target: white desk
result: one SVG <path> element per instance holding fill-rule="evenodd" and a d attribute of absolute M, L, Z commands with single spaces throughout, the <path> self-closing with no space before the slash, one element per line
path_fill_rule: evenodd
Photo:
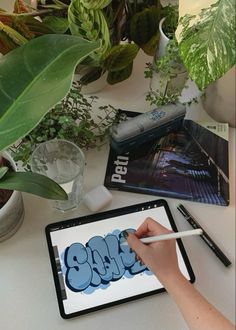
<path fill-rule="evenodd" d="M 78 330 L 111 330 L 116 330 L 124 328 L 139 330 L 157 330 L 183 330 L 188 328 L 177 308 L 167 293 L 157 295 L 128 303 L 73 319 L 64 321 L 59 315 L 56 296 L 44 231 L 45 226 L 49 223 L 90 213 L 82 204 L 78 210 L 62 214 L 52 210 L 47 200 L 24 194 L 25 218 L 22 226 L 12 238 L 0 244 L 0 329 L 7 330 Z M 212 236 L 225 253 L 233 262 L 232 266 L 228 269 L 219 261 L 200 238 L 185 239 L 184 244 L 196 276 L 195 287 L 229 319 L 235 323 L 235 176 L 235 129 L 230 129 L 230 175 L 231 189 L 230 206 L 226 207 L 183 201 L 192 213 Z M 145 80 L 143 75 L 144 65 L 150 58 L 145 58 L 141 53 L 134 67 L 135 74 L 128 80 L 116 86 L 109 86 L 99 93 L 101 102 L 110 103 L 121 108 L 141 111 L 150 109 L 145 100 L 145 93 L 148 89 L 148 80 Z M 92 150 L 86 153 L 87 162 L 85 176 L 85 191 L 103 183 L 108 152 L 108 147 L 104 147 L 101 151 Z M 112 204 L 106 209 L 110 209 L 155 199 L 159 197 L 131 193 L 114 191 Z M 167 199 L 179 230 L 191 229 L 190 226 L 176 210 L 176 206 L 179 201 L 175 199 Z M 187 111 L 190 118 L 206 118 L 199 105 Z"/>

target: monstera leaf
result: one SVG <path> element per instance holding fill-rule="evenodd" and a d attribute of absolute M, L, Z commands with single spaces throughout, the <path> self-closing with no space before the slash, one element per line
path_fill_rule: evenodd
<path fill-rule="evenodd" d="M 25 135 L 34 128 L 48 111 L 51 108 L 63 98 L 69 90 L 71 84 L 75 66 L 84 58 L 100 46 L 99 42 L 90 42 L 75 36 L 50 34 L 33 39 L 22 46 L 13 50 L 0 58 L 0 151 L 12 144 Z"/>
<path fill-rule="evenodd" d="M 235 32 L 235 0 L 219 0 L 208 8 L 202 9 L 201 13 L 198 16 L 186 15 L 182 20 L 183 29 L 180 35 L 179 43 L 180 55 L 188 72 L 190 77 L 197 85 L 200 90 L 202 90 L 212 82 L 224 75 L 235 63 L 235 41 L 236 37 Z M 193 9 L 195 5 L 193 2 Z M 192 14 L 188 12 L 185 14 Z"/>

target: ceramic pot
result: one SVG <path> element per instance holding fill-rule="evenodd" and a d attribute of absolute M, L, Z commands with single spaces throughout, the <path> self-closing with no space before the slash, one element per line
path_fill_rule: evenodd
<path fill-rule="evenodd" d="M 0 242 L 1 242 L 11 237 L 20 227 L 23 221 L 24 215 L 24 208 L 22 196 L 20 192 L 16 191 L 14 191 L 11 196 L 7 202 L 0 210 Z M 13 160 L 9 154 L 5 152 L 4 151 L 3 156 L 3 157 L 8 160 L 11 164 L 14 170 L 16 171 L 16 166 Z"/>
<path fill-rule="evenodd" d="M 86 95 L 96 93 L 102 90 L 108 85 L 107 80 L 107 72 L 105 72 L 101 77 L 94 81 L 88 84 L 83 86 L 81 90 L 82 94 Z M 89 66 L 81 65 L 79 65 L 76 70 L 76 72 L 74 75 L 74 81 L 79 81 L 83 75 L 84 75 L 89 72 L 90 69 Z"/>
<path fill-rule="evenodd" d="M 186 71 L 182 65 L 176 64 L 176 65 L 172 73 L 174 77 L 169 80 L 159 72 L 153 72 L 153 76 L 150 82 L 150 87 L 154 92 L 157 91 L 164 95 L 169 95 L 177 93 L 180 95 L 186 83 L 188 76 Z M 160 19 L 159 27 L 160 37 L 159 42 L 156 53 L 154 57 L 154 62 L 165 55 L 165 50 L 167 45 L 170 40 L 165 34 L 163 30 L 163 25 L 165 18 Z"/>
<path fill-rule="evenodd" d="M 219 122 L 229 123 L 230 127 L 236 127 L 235 106 L 235 66 L 227 72 L 224 76 L 208 86 L 206 89 L 205 95 L 202 100 L 203 102 L 203 106 L 206 112 L 215 120 Z"/>

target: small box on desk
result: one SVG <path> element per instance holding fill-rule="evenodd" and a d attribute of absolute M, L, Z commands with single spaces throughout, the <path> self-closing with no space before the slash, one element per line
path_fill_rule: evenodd
<path fill-rule="evenodd" d="M 112 127 L 111 132 L 111 143 L 112 147 L 118 152 L 126 152 L 137 147 L 142 144 L 160 137 L 170 132 L 180 129 L 182 125 L 186 112 L 185 106 L 180 103 L 175 104 L 169 104 L 141 114 L 135 116 Z"/>

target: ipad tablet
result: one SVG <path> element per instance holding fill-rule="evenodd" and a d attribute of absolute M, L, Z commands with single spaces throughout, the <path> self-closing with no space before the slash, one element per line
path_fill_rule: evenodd
<path fill-rule="evenodd" d="M 178 231 L 166 200 L 159 199 L 154 201 L 134 205 L 109 211 L 50 224 L 46 228 L 46 234 L 50 258 L 54 279 L 60 313 L 63 318 L 69 318 L 112 306 L 165 291 L 162 285 L 146 266 L 135 260 L 135 255 L 128 246 L 121 244 L 122 237 L 121 232 L 126 229 L 136 230 L 147 217 L 151 217 L 169 229 Z M 181 240 L 177 239 L 177 248 L 178 260 L 181 271 L 190 282 L 194 282 L 195 278 L 193 271 Z"/>

